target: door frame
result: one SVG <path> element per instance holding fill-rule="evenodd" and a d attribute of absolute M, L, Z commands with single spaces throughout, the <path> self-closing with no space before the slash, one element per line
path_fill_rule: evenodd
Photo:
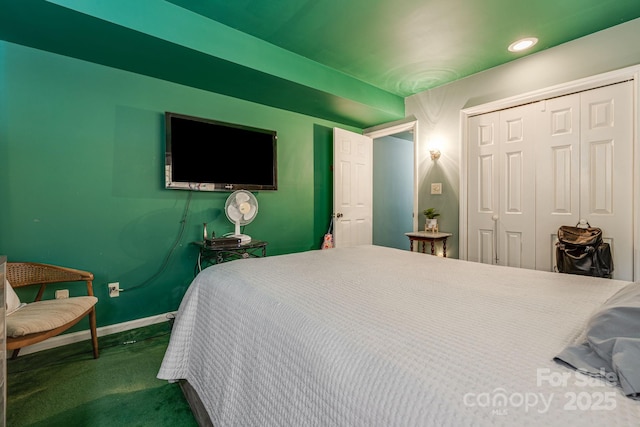
<path fill-rule="evenodd" d="M 413 231 L 418 230 L 418 158 L 418 143 L 419 139 L 418 122 L 415 116 L 411 115 L 404 119 L 367 128 L 363 130 L 363 135 L 371 137 L 375 144 L 375 139 L 393 135 L 398 133 L 410 131 L 413 135 L 413 196 Z"/>
<path fill-rule="evenodd" d="M 640 148 L 638 142 L 638 135 L 640 120 L 640 65 L 636 65 L 541 89 L 464 109 L 460 111 L 460 145 L 461 149 L 460 174 L 460 215 L 459 230 L 460 238 L 459 259 L 468 260 L 468 231 L 467 227 L 468 217 L 468 130 L 468 121 L 470 117 L 491 112 L 579 92 L 626 81 L 633 80 L 633 106 L 634 110 L 633 137 L 634 156 L 633 179 L 634 190 L 633 215 L 633 239 L 634 243 L 633 280 L 637 280 L 640 275 Z"/>

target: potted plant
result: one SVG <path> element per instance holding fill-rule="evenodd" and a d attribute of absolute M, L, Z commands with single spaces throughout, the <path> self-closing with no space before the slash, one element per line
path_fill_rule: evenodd
<path fill-rule="evenodd" d="M 427 219 L 426 223 L 425 224 L 425 231 L 431 230 L 435 232 L 438 228 L 437 221 L 437 217 L 440 216 L 440 212 L 439 214 L 436 209 L 432 207 L 424 210 L 423 213 Z"/>

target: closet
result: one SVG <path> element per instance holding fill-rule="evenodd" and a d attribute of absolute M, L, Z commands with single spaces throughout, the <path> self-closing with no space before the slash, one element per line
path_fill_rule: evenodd
<path fill-rule="evenodd" d="M 598 88 L 470 117 L 468 121 L 467 224 L 467 260 L 549 271 L 555 269 L 555 247 L 557 228 L 562 225 L 575 225 L 582 220 L 602 229 L 605 240 L 611 245 L 615 264 L 614 278 L 633 280 L 633 82 L 628 81 Z"/>

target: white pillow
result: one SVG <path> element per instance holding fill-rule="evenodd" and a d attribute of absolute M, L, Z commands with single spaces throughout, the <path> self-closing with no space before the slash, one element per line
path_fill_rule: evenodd
<path fill-rule="evenodd" d="M 5 279 L 6 299 L 6 315 L 9 315 L 16 311 L 22 307 L 27 304 L 22 304 L 18 296 L 11 286 L 9 282 Z"/>
<path fill-rule="evenodd" d="M 630 398 L 640 400 L 640 281 L 625 286 L 605 302 L 597 312 L 592 315 L 586 326 L 586 342 L 579 345 L 569 346 L 554 359 L 589 376 L 602 379 L 611 385 L 617 385 L 622 387 L 624 393 Z"/>

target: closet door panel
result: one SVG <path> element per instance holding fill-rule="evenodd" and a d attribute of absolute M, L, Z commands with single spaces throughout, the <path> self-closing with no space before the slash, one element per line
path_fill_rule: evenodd
<path fill-rule="evenodd" d="M 574 225 L 580 220 L 580 94 L 574 94 L 545 101 L 540 111 L 540 137 L 536 144 L 536 266 L 538 270 L 552 271 L 556 270 L 555 249 L 558 228 L 563 225 Z"/>
<path fill-rule="evenodd" d="M 516 267 L 535 268 L 535 198 L 531 196 L 535 193 L 535 147 L 537 128 L 536 103 L 506 110 L 500 112 L 500 217 L 498 221 L 498 244 L 499 264 Z"/>
<path fill-rule="evenodd" d="M 495 194 L 496 190 L 494 184 L 496 173 L 496 169 L 495 164 L 496 160 L 496 156 L 492 153 L 478 156 L 478 172 L 477 181 L 478 201 L 477 199 L 478 212 L 483 213 L 493 213 L 496 209 Z"/>
<path fill-rule="evenodd" d="M 469 162 L 468 185 L 468 260 L 490 264 L 495 263 L 496 253 L 496 239 L 493 216 L 499 213 L 498 197 L 499 185 L 499 131 L 499 113 L 490 113 L 470 118 L 468 126 L 469 143 L 468 148 Z"/>
<path fill-rule="evenodd" d="M 573 160 L 579 156 L 573 154 L 570 146 L 551 147 L 552 169 L 553 175 L 544 179 L 551 184 L 551 192 L 548 196 L 551 203 L 551 207 L 550 212 L 557 214 L 569 214 L 575 210 L 573 208 L 576 204 L 573 199 L 575 198 L 572 194 L 572 171 L 578 168 L 573 167 Z"/>
<path fill-rule="evenodd" d="M 526 262 L 523 258 L 523 247 L 527 244 L 523 242 L 523 236 L 521 232 L 515 232 L 511 231 L 505 233 L 505 248 L 504 253 L 505 263 L 503 264 L 513 267 L 519 268 L 523 267 Z"/>
<path fill-rule="evenodd" d="M 589 215 L 593 214 L 610 215 L 614 214 L 613 203 L 613 140 L 593 142 L 589 147 L 589 167 L 590 173 L 588 178 L 590 191 L 589 198 L 589 209 L 585 212 Z"/>
<path fill-rule="evenodd" d="M 475 252 L 477 255 L 477 261 L 487 264 L 493 264 L 495 255 L 494 248 L 495 237 L 493 229 L 478 229 L 477 244 L 477 248 L 475 248 Z"/>
<path fill-rule="evenodd" d="M 581 93 L 581 217 L 587 220 L 592 226 L 602 228 L 605 241 L 610 242 L 615 263 L 614 278 L 633 281 L 633 104 L 633 82 L 625 82 Z"/>

